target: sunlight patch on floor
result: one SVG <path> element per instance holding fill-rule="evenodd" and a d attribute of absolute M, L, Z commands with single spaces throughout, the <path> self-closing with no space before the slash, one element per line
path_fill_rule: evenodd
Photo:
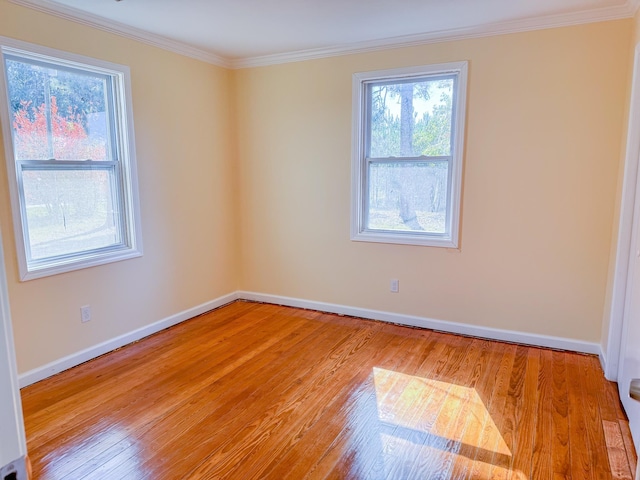
<path fill-rule="evenodd" d="M 511 457 L 511 453 L 490 414 L 475 389 L 448 383 L 400 373 L 375 367 L 373 371 L 379 420 L 385 423 L 428 435 L 423 441 L 427 443 L 438 443 L 438 438 L 453 441 L 455 445 L 447 445 L 448 449 L 454 448 L 458 450 L 468 446 Z"/>

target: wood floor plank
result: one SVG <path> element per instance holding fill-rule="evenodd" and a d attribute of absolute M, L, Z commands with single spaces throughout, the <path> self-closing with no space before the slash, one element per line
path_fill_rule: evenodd
<path fill-rule="evenodd" d="M 291 425 L 295 428 L 306 418 L 318 413 L 338 395 L 344 384 L 351 384 L 355 371 L 341 367 L 351 360 L 359 363 L 358 354 L 371 339 L 373 331 L 361 330 L 331 352 L 329 362 L 325 361 L 322 367 L 306 375 L 312 376 L 313 381 L 304 382 L 294 395 L 294 401 L 284 397 L 256 421 L 247 426 L 239 433 L 231 434 L 229 440 L 190 473 L 185 478 L 199 478 L 231 476 L 242 463 L 244 458 L 260 446 L 262 438 L 266 434 L 275 439 L 282 438 L 283 429 Z M 229 454 L 227 447 L 234 444 L 233 455 Z M 296 419 L 290 418 L 297 409 L 299 413 Z M 280 450 L 276 447 L 272 454 L 278 454 Z"/>
<path fill-rule="evenodd" d="M 150 365 L 143 352 L 138 353 L 139 360 L 132 363 L 132 358 L 119 362 L 119 368 L 102 376 L 94 381 L 87 380 L 86 369 L 78 368 L 70 371 L 77 375 L 73 383 L 83 386 L 76 394 L 67 396 L 45 407 L 33 410 L 23 407 L 31 421 L 27 429 L 34 428 L 37 432 L 27 432 L 28 437 L 34 441 L 45 442 L 52 438 L 57 440 L 66 430 L 74 430 L 64 427 L 78 424 L 84 421 L 94 424 L 104 413 L 103 403 L 109 403 L 113 410 L 127 407 L 131 402 L 131 397 L 122 396 L 122 392 L 135 390 L 138 396 L 150 396 L 155 398 L 160 384 L 169 394 L 171 387 L 177 389 L 188 388 L 192 377 L 202 376 L 202 372 L 194 371 L 190 366 L 216 354 L 216 361 L 222 363 L 228 358 L 237 354 L 237 350 L 228 342 L 230 337 L 245 342 L 263 343 L 263 332 L 257 327 L 249 328 L 242 322 L 229 326 L 229 331 L 207 344 L 187 342 L 181 346 L 181 355 L 177 355 L 174 349 L 156 354 L 154 349 L 154 362 Z M 39 428 L 41 423 L 48 424 L 51 412 L 55 412 L 58 428 L 54 429 Z M 191 341 L 199 339 L 200 330 L 196 324 Z M 269 318 L 272 314 L 267 310 L 260 316 L 261 321 Z M 107 361 L 112 355 L 97 358 L 96 362 L 103 360 Z M 285 327 L 288 323 L 283 318 L 281 325 Z M 146 379 L 141 387 L 140 378 Z M 136 406 L 144 403 L 136 400 Z M 295 330 L 295 326 L 289 326 L 290 330 Z M 165 335 L 174 333 L 173 329 Z M 59 412 L 64 412 L 65 416 L 61 416 Z"/>
<path fill-rule="evenodd" d="M 478 370 L 467 386 L 476 392 L 476 403 L 471 411 L 470 419 L 466 423 L 460 447 L 456 456 L 451 456 L 455 459 L 450 475 L 451 480 L 463 480 L 468 477 L 480 448 L 478 442 L 489 422 L 493 421 L 489 413 L 490 403 L 492 397 L 489 385 L 493 385 L 495 381 L 495 373 L 499 368 L 506 346 L 498 343 L 486 341 L 483 346 L 483 355 L 477 365 Z"/>
<path fill-rule="evenodd" d="M 389 363 L 381 365 L 381 374 L 388 373 L 390 383 L 377 385 L 376 389 L 366 403 L 359 405 L 362 413 L 344 424 L 335 439 L 326 451 L 309 470 L 308 478 L 324 478 L 330 474 L 343 476 L 345 478 L 364 478 L 374 462 L 382 453 L 382 444 L 380 440 L 383 426 L 378 415 L 378 404 L 385 401 L 385 394 L 397 380 L 396 371 L 405 371 L 406 362 L 410 360 L 407 356 L 402 356 Z M 439 341 L 433 352 L 431 370 L 437 369 L 442 358 L 446 358 L 457 343 L 457 339 L 445 339 L 439 334 L 435 333 Z M 400 352 L 410 347 L 400 347 Z M 288 478 L 297 478 L 292 475 Z"/>
<path fill-rule="evenodd" d="M 613 471 L 609 462 L 609 457 L 607 453 L 607 449 L 602 447 L 601 439 L 605 437 L 605 447 L 606 447 L 606 436 L 605 436 L 602 412 L 605 413 L 606 418 L 614 418 L 616 414 L 608 411 L 610 405 L 601 405 L 599 401 L 601 398 L 599 393 L 602 389 L 602 372 L 599 363 L 593 363 L 594 358 L 584 355 L 576 355 L 581 369 L 581 373 L 580 377 L 583 389 L 583 409 L 587 423 L 588 429 L 588 433 L 587 440 L 590 446 L 592 467 L 594 471 L 595 478 L 602 479 L 611 479 Z"/>
<path fill-rule="evenodd" d="M 242 431 L 248 422 L 246 417 L 255 419 L 270 412 L 274 405 L 282 403 L 287 397 L 296 398 L 295 393 L 301 389 L 302 380 L 312 368 L 321 368 L 323 363 L 314 362 L 315 348 L 328 350 L 344 343 L 353 334 L 351 330 L 341 329 L 339 334 L 322 330 L 319 335 L 301 345 L 283 349 L 269 349 L 262 362 L 242 365 L 242 369 L 227 370 L 223 378 L 228 382 L 222 383 L 213 382 L 197 392 L 188 403 L 188 410 L 177 408 L 168 413 L 140 438 L 145 443 L 153 444 L 155 448 L 147 454 L 144 463 L 145 469 L 155 475 L 161 475 L 168 465 L 185 473 L 205 460 L 208 454 L 227 442 L 229 432 Z M 172 442 L 184 442 L 194 445 L 188 453 L 172 450 L 167 452 L 163 449 Z M 286 361 L 293 354 L 299 361 L 295 370 L 278 368 L 291 363 Z M 257 384 L 255 378 L 269 380 Z M 261 398 L 268 400 L 267 404 L 259 402 Z M 256 366 L 260 367 L 259 371 L 255 371 Z"/>
<path fill-rule="evenodd" d="M 457 337 L 452 344 L 454 348 L 449 351 L 449 359 L 444 363 L 438 362 L 429 374 L 431 392 L 438 392 L 434 396 L 437 401 L 425 403 L 411 429 L 416 432 L 423 432 L 414 441 L 417 447 L 415 456 L 421 459 L 423 469 L 431 468 L 433 470 L 443 471 L 448 451 L 447 439 L 444 437 L 455 424 L 459 411 L 456 407 L 462 403 L 459 385 L 469 376 L 473 374 L 471 369 L 480 353 L 479 343 L 476 339 L 470 342 Z M 400 456 L 397 448 L 393 450 L 387 447 L 401 442 L 403 447 L 409 448 L 408 442 L 412 437 L 393 439 L 398 427 L 383 433 L 383 450 L 377 462 L 373 462 L 367 478 L 405 478 L 414 468 L 413 464 L 396 465 Z"/>
<path fill-rule="evenodd" d="M 595 478 L 595 472 L 592 463 L 592 455 L 590 443 L 588 440 L 589 433 L 588 416 L 584 409 L 583 401 L 585 393 L 580 378 L 581 372 L 579 358 L 574 354 L 570 354 L 565 357 L 565 361 L 567 368 L 569 411 L 570 450 L 571 468 L 572 477 L 586 480 Z"/>
<path fill-rule="evenodd" d="M 446 408 L 441 408 L 433 428 L 429 431 L 428 441 L 423 441 L 422 449 L 430 452 L 424 457 L 432 459 L 432 463 L 414 463 L 417 468 L 414 474 L 413 467 L 406 471 L 413 475 L 418 475 L 418 467 L 426 471 L 431 470 L 437 472 L 437 478 L 452 478 L 454 470 L 457 464 L 463 465 L 465 460 L 464 454 L 470 455 L 477 437 L 471 437 L 467 435 L 467 430 L 470 424 L 477 424 L 479 418 L 484 418 L 486 410 L 476 390 L 477 384 L 489 382 L 492 372 L 488 369 L 490 354 L 487 342 L 476 338 L 472 343 L 466 357 L 465 362 L 452 377 L 451 384 L 446 401 Z M 441 428 L 437 422 L 446 419 Z M 443 452 L 439 455 L 433 454 L 437 451 Z"/>
<path fill-rule="evenodd" d="M 517 346 L 510 345 L 505 350 L 497 372 L 488 409 L 490 416 L 477 442 L 478 447 L 470 473 L 468 478 L 477 479 L 490 478 L 493 462 L 502 459 L 511 454 L 503 439 L 499 426 L 502 422 L 502 417 L 510 384 L 510 379 L 516 357 Z"/>
<path fill-rule="evenodd" d="M 160 417 L 168 415 L 172 411 L 178 411 L 183 403 L 178 396 L 172 394 L 172 392 L 181 391 L 188 397 L 196 394 L 204 387 L 230 374 L 236 367 L 252 360 L 259 353 L 267 349 L 277 339 L 281 340 L 287 336 L 297 340 L 298 336 L 292 336 L 290 329 L 282 328 L 268 341 L 255 342 L 255 347 L 247 350 L 241 356 L 227 357 L 227 363 L 222 367 L 215 361 L 211 362 L 213 366 L 200 371 L 200 376 L 194 375 L 190 372 L 181 372 L 179 382 L 175 375 L 167 378 L 165 385 L 166 394 L 159 396 L 144 391 L 133 397 L 132 401 L 115 407 L 108 415 L 112 415 L 116 412 L 121 412 L 121 423 L 127 430 L 134 429 L 140 432 L 144 431 L 144 426 L 153 422 Z M 99 432 L 99 428 L 97 429 L 92 427 L 89 420 L 86 428 Z M 139 401 L 142 399 L 148 399 L 148 401 Z"/>
<path fill-rule="evenodd" d="M 565 360 L 566 355 L 558 351 L 552 351 L 553 373 L 553 386 L 552 390 L 553 394 L 552 437 L 552 459 L 554 479 L 571 479 L 571 462 L 569 442 L 570 441 L 569 408 L 568 393 L 567 372 Z"/>
<path fill-rule="evenodd" d="M 509 385 L 502 412 L 495 420 L 496 424 L 505 447 L 504 453 L 497 445 L 493 450 L 494 453 L 492 458 L 489 478 L 494 478 L 497 480 L 503 480 L 507 478 L 510 472 L 509 468 L 512 464 L 514 456 L 516 452 L 516 436 L 518 421 L 521 414 L 521 406 L 524 399 L 524 387 L 527 368 L 529 347 L 519 345 L 516 350 L 513 366 L 509 381 Z"/>
<path fill-rule="evenodd" d="M 637 466 L 638 459 L 636 451 L 631 434 L 628 421 L 625 417 L 625 419 L 619 419 L 618 422 L 622 436 L 625 447 L 625 453 L 626 453 L 632 476 L 635 480 L 635 471 L 634 466 Z"/>
<path fill-rule="evenodd" d="M 504 443 L 505 450 L 494 449 L 490 477 L 499 480 L 505 480 L 512 477 L 519 479 L 525 478 L 523 472 L 514 468 L 515 458 L 519 457 L 519 466 L 527 470 L 531 462 L 530 437 L 533 431 L 532 423 L 535 419 L 535 411 L 532 407 L 538 402 L 537 378 L 538 370 L 538 360 L 533 352 L 535 350 L 524 346 L 518 346 L 516 353 L 503 413 L 496 421 Z"/>
<path fill-rule="evenodd" d="M 605 438 L 605 442 L 613 479 L 632 480 L 632 474 L 630 470 L 625 448 L 625 445 L 618 421 L 603 420 L 603 427 Z"/>
<path fill-rule="evenodd" d="M 302 478 L 311 470 L 318 459 L 322 458 L 345 426 L 350 424 L 350 419 L 358 418 L 361 423 L 377 414 L 375 382 L 381 382 L 383 389 L 392 380 L 392 376 L 381 373 L 376 379 L 373 372 L 369 373 L 367 368 L 368 375 L 366 380 L 355 389 L 346 391 L 344 401 L 334 402 L 324 414 L 323 418 L 315 423 L 299 436 L 295 436 L 290 439 L 288 451 L 272 459 L 263 473 L 264 478 L 280 479 L 289 478 Z M 371 358 L 373 366 L 378 362 L 393 367 L 399 359 L 397 356 L 389 355 L 389 351 L 383 348 L 374 348 L 379 346 L 376 342 L 372 342 L 373 349 Z M 385 339 L 386 345 L 400 348 L 411 343 L 408 339 L 397 338 Z M 372 411 L 371 415 L 366 413 Z"/>
<path fill-rule="evenodd" d="M 387 362 L 377 363 L 378 369 L 374 373 L 372 395 L 366 398 L 364 403 L 358 405 L 359 410 L 356 418 L 349 417 L 329 447 L 310 469 L 308 474 L 309 478 L 324 478 L 331 475 L 346 478 L 355 478 L 364 477 L 381 454 L 383 446 L 381 439 L 385 426 L 380 418 L 380 405 L 387 403 L 387 396 L 400 378 L 395 372 L 411 372 L 410 367 L 411 357 L 404 355 L 398 358 L 390 358 Z M 424 350 L 430 350 L 431 365 L 434 370 L 439 359 L 447 355 L 447 351 L 452 348 L 451 342 L 439 341 L 432 349 L 426 346 Z M 399 347 L 399 351 L 405 351 L 411 348 L 412 341 L 407 342 L 405 337 Z M 398 331 L 391 331 L 393 337 L 397 335 Z M 439 339 L 441 334 L 434 334 Z M 293 475 L 286 478 L 295 478 Z"/>
<path fill-rule="evenodd" d="M 546 461 L 550 457 L 546 451 L 543 459 L 539 454 L 536 463 L 536 476 L 531 474 L 534 461 L 534 445 L 537 428 L 545 425 L 537 423 L 538 415 L 541 411 L 536 405 L 543 405 L 544 410 L 545 399 L 541 395 L 546 392 L 548 376 L 541 374 L 541 349 L 527 348 L 527 360 L 523 386 L 517 402 L 514 442 L 507 478 L 515 480 L 524 480 L 528 478 L 542 478 L 551 476 L 551 468 L 544 470 L 543 465 L 551 463 Z"/>
<path fill-rule="evenodd" d="M 37 480 L 166 479 L 430 479 L 630 479 L 638 461 L 614 385 L 604 379 L 596 357 L 470 338 L 299 309 L 247 302 L 235 302 L 21 390 L 29 451 Z"/>
<path fill-rule="evenodd" d="M 252 321 L 265 310 L 262 305 L 242 302 L 235 302 L 227 307 L 216 316 L 201 316 L 160 332 L 144 339 L 144 342 L 137 342 L 118 350 L 116 356 L 111 353 L 97 358 L 91 361 L 91 368 L 78 368 L 67 371 L 64 375 L 58 375 L 48 378 L 46 382 L 39 382 L 22 391 L 22 408 L 32 416 L 31 426 L 37 427 L 37 417 L 31 413 L 38 412 L 78 394 L 86 393 L 88 387 L 95 383 L 110 387 L 104 383 L 112 379 L 116 382 L 122 380 L 122 376 L 141 368 L 149 367 L 145 352 L 154 351 L 154 364 L 161 364 L 162 355 L 171 353 L 186 346 L 184 342 L 197 342 L 198 334 L 213 334 L 217 331 L 221 332 L 219 340 L 224 343 L 225 337 L 229 338 L 237 332 L 252 328 Z M 188 337 L 181 334 L 189 330 Z M 73 381 L 68 377 L 73 376 Z"/>
<path fill-rule="evenodd" d="M 538 396 L 536 422 L 533 433 L 533 448 L 530 469 L 530 478 L 553 478 L 553 456 L 552 447 L 554 446 L 553 439 L 553 353 L 549 350 L 540 350 L 540 363 L 538 375 Z M 525 478 L 529 478 L 529 473 L 523 468 L 519 469 L 525 473 Z"/>
<path fill-rule="evenodd" d="M 199 404 L 193 401 L 192 397 L 199 394 L 203 388 L 210 388 L 216 385 L 229 383 L 232 378 L 231 374 L 234 369 L 254 358 L 256 354 L 266 350 L 275 343 L 275 339 L 279 339 L 290 348 L 298 342 L 305 339 L 305 329 L 299 328 L 294 333 L 290 332 L 294 327 L 284 328 L 279 322 L 273 322 L 279 330 L 266 340 L 258 335 L 256 340 L 243 337 L 249 342 L 241 352 L 236 351 L 231 355 L 220 355 L 225 361 L 221 364 L 217 358 L 194 372 L 184 372 L 180 370 L 178 375 L 167 376 L 161 382 L 161 394 L 138 395 L 128 397 L 130 401 L 120 408 L 115 410 L 109 409 L 108 416 L 120 413 L 119 424 L 121 430 L 133 432 L 139 437 L 147 434 L 148 429 L 158 426 L 172 428 L 172 434 L 180 432 L 189 421 L 193 421 L 194 415 L 183 417 L 181 408 L 185 403 L 191 407 L 195 407 Z M 94 427 L 90 418 L 86 423 L 79 424 L 78 435 L 97 433 L 98 438 L 104 438 L 100 433 L 100 426 Z M 56 462 L 60 475 L 71 470 L 75 465 L 66 465 Z M 168 421 L 157 423 L 157 418 L 179 418 L 179 424 L 173 424 Z M 126 452 L 110 460 L 111 464 L 117 463 L 118 459 L 126 459 Z M 251 362 L 251 368 L 259 368 L 263 364 L 259 362 Z M 318 327 L 311 324 L 304 327 L 312 332 Z M 163 438 L 168 434 L 158 431 L 158 438 Z M 220 388 L 219 393 L 227 392 L 232 393 L 233 389 L 225 390 Z M 113 447 L 118 450 L 120 446 L 114 443 Z M 180 391 L 182 395 L 175 395 L 175 391 Z M 192 380 L 194 373 L 197 381 Z M 251 386 L 252 382 L 248 381 L 247 386 Z M 108 437 L 103 445 L 112 438 Z M 269 357 L 265 357 L 263 361 L 268 361 Z M 212 355 L 217 350 L 212 348 Z M 142 398 L 150 401 L 139 401 Z M 107 457 L 112 454 L 108 450 Z M 152 386 L 155 382 L 149 382 Z M 149 387 L 147 384 L 144 391 Z"/>

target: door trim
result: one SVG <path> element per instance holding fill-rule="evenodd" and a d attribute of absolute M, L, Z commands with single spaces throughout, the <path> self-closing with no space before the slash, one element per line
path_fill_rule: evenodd
<path fill-rule="evenodd" d="M 634 212 L 636 208 L 638 185 L 638 168 L 640 157 L 640 44 L 635 46 L 627 138 L 618 233 L 612 291 L 611 304 L 608 313 L 610 321 L 609 326 L 609 334 L 606 348 L 604 372 L 607 379 L 613 381 L 617 381 L 620 361 L 626 302 L 633 229 Z"/>
<path fill-rule="evenodd" d="M 2 235 L 0 231 L 0 388 L 4 390 L 0 400 L 0 429 L 3 437 L 0 441 L 0 473 L 1 479 L 12 473 L 17 473 L 17 479 L 26 478 L 24 459 L 27 452 L 23 417 L 17 372 L 16 360 L 11 319 L 6 273 L 2 243 Z"/>

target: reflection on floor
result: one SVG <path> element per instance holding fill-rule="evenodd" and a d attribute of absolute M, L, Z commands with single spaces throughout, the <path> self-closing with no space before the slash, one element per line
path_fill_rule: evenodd
<path fill-rule="evenodd" d="M 605 381 L 596 357 L 482 340 L 291 308 L 238 301 L 22 390 L 29 451 L 36 479 L 294 479 L 575 479 L 631 479 L 636 460 L 627 422 L 620 407 L 615 385 Z"/>

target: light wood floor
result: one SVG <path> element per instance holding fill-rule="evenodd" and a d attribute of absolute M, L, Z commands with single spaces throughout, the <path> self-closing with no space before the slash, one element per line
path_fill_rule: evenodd
<path fill-rule="evenodd" d="M 605 381 L 596 357 L 481 340 L 310 311 L 238 301 L 22 390 L 29 451 L 36 479 L 291 479 L 314 478 L 349 479 L 494 479 L 629 479 L 635 463 L 628 427 L 613 384 Z"/>

